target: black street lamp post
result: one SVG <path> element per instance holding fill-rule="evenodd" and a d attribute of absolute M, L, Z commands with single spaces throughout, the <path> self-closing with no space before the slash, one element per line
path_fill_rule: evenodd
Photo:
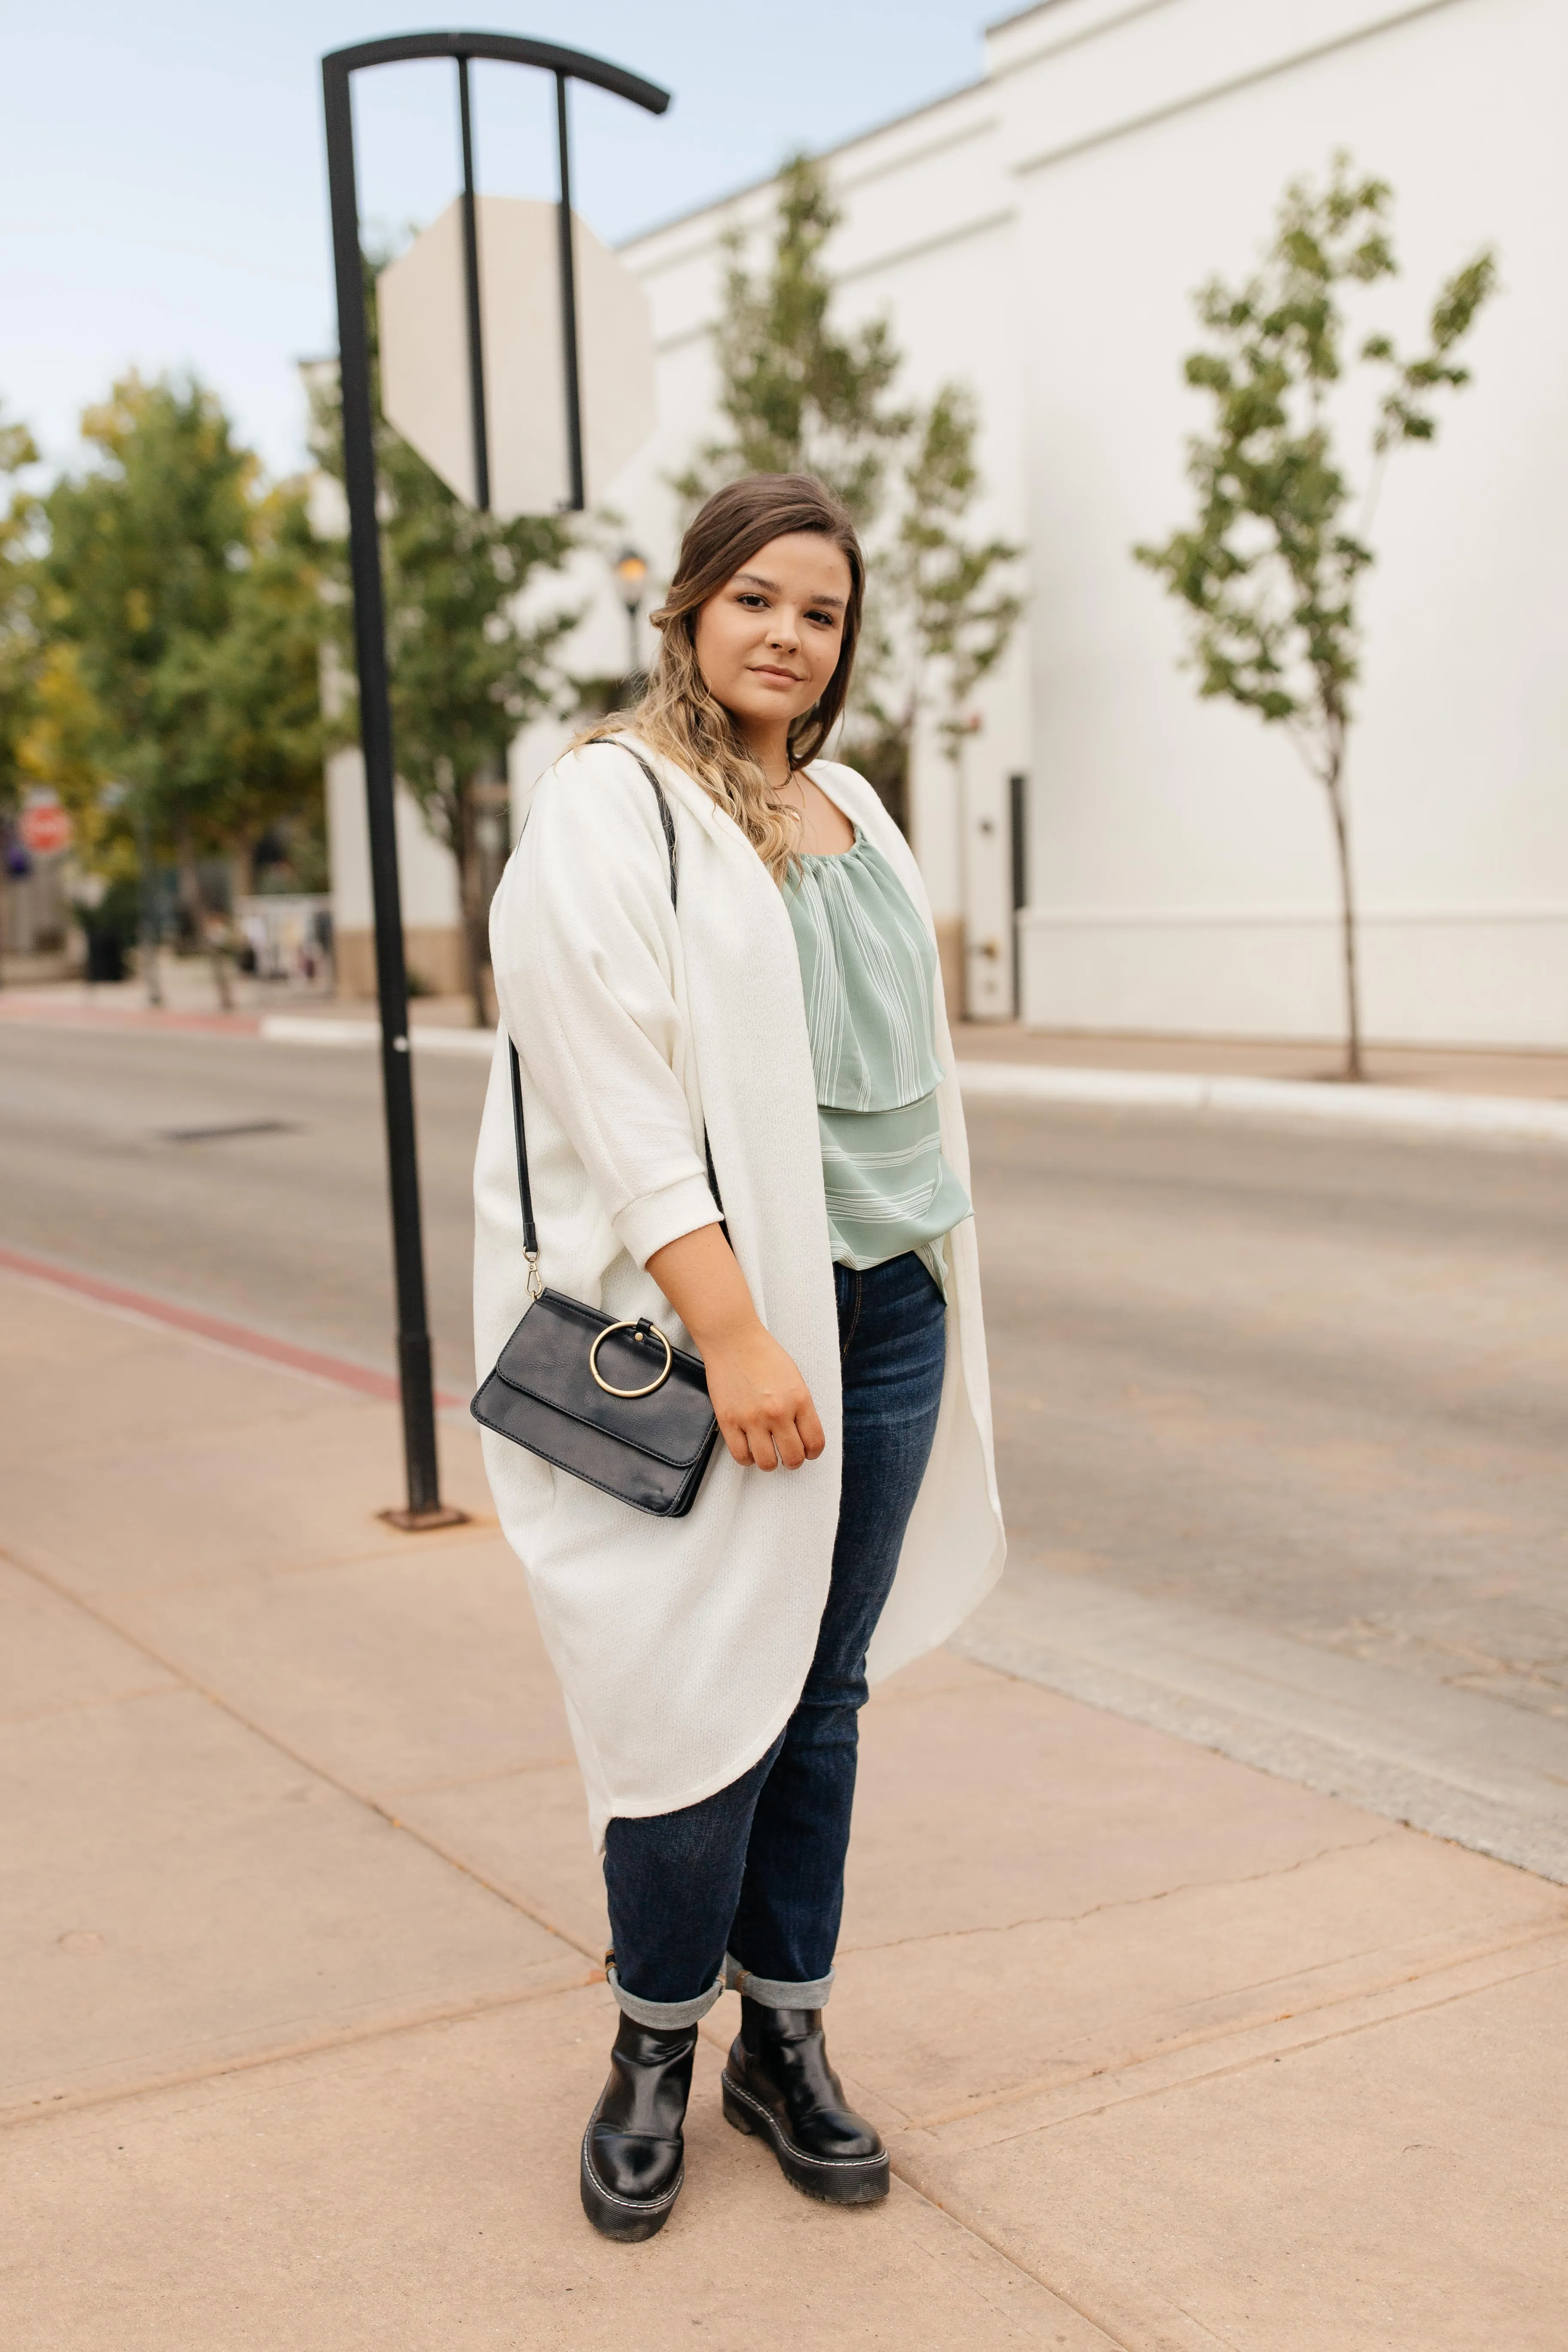
<path fill-rule="evenodd" d="M 604 88 L 657 114 L 668 108 L 669 93 L 625 70 L 583 53 L 521 37 L 485 33 L 438 32 L 387 38 L 336 51 L 322 58 L 328 169 L 340 341 L 340 382 L 361 730 L 367 796 L 407 1506 L 384 1515 L 400 1528 L 425 1528 L 450 1524 L 464 1515 L 441 1505 L 420 1211 L 405 960 L 395 826 L 395 764 L 378 521 L 369 355 L 358 209 L 351 88 L 353 73 L 387 63 L 448 57 L 457 63 L 464 182 L 464 261 L 476 501 L 484 509 L 490 501 L 469 82 L 469 62 L 476 58 L 537 68 L 555 76 L 563 365 L 570 488 L 566 510 L 583 509 L 584 475 L 567 118 L 567 84 L 574 78 Z"/>
<path fill-rule="evenodd" d="M 627 615 L 629 655 L 626 692 L 628 697 L 636 693 L 641 671 L 638 622 L 649 565 L 637 550 L 627 545 L 613 567 Z"/>

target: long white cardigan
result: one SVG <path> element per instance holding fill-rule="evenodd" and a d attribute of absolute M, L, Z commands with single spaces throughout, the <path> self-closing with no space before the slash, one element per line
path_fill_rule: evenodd
<path fill-rule="evenodd" d="M 481 1379 L 528 1304 L 505 1040 L 519 1045 L 542 1277 L 553 1288 L 627 1319 L 647 1314 L 679 1345 L 689 1338 L 644 1265 L 659 1246 L 717 1217 L 703 1168 L 704 1119 L 733 1245 L 760 1316 L 805 1375 L 827 1434 L 824 1455 L 797 1472 L 742 1470 L 720 1444 L 690 1515 L 668 1522 L 635 1512 L 487 1430 L 483 1455 L 502 1528 L 525 1566 L 541 1630 L 563 1685 L 597 1846 L 608 1820 L 682 1808 L 732 1782 L 763 1753 L 795 1708 L 812 1657 L 828 1583 L 839 1498 L 841 1415 L 838 1339 L 813 1074 L 795 940 L 781 894 L 748 841 L 692 779 L 648 752 L 672 809 L 679 853 L 679 913 L 671 909 L 665 838 L 651 786 L 626 751 L 605 742 L 568 754 L 541 779 L 491 910 L 491 953 L 501 1014 L 476 1164 L 476 1348 Z M 868 1662 L 876 1680 L 943 1641 L 999 1577 L 1005 1549 L 996 1491 L 973 1221 L 951 1236 L 946 1374 L 934 1448 Z M 929 923 L 929 907 L 915 859 L 868 784 L 850 769 L 817 761 L 812 775 L 891 863 Z M 968 1154 L 950 1037 L 938 994 L 942 1149 L 967 1187 Z"/>

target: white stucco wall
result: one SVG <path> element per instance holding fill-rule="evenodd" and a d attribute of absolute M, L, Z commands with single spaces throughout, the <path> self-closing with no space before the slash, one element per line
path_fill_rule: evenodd
<path fill-rule="evenodd" d="M 327 761 L 326 805 L 334 928 L 341 931 L 369 930 L 374 924 L 363 754 L 355 748 L 340 751 Z M 406 929 L 457 928 L 461 919 L 456 863 L 447 846 L 433 836 L 413 795 L 399 782 L 395 791 L 395 819 L 403 919 Z"/>
<path fill-rule="evenodd" d="M 1032 608 L 1006 673 L 982 690 L 956 794 L 943 762 L 923 760 L 916 782 L 915 841 L 939 911 L 967 918 L 973 1011 L 1005 1011 L 1007 887 L 1006 777 L 1029 775 L 1030 905 L 1024 921 L 1025 1015 L 1037 1025 L 1296 1035 L 1331 1034 L 1342 1018 L 1331 841 L 1322 799 L 1279 734 L 1192 693 L 1177 612 L 1128 551 L 1187 517 L 1183 445 L 1204 414 L 1179 377 L 1196 334 L 1189 292 L 1211 272 L 1240 276 L 1257 257 L 1287 176 L 1322 173 L 1336 146 L 1394 183 L 1402 278 L 1367 307 L 1413 341 L 1437 282 L 1485 242 L 1500 248 L 1503 286 L 1470 341 L 1476 383 L 1442 407 L 1437 446 L 1397 453 L 1375 519 L 1366 683 L 1350 763 L 1371 1034 L 1389 1038 L 1558 1045 L 1568 1043 L 1568 688 L 1556 649 L 1568 614 L 1568 467 L 1559 424 L 1568 376 L 1562 112 L 1568 20 L 1560 0 L 1052 0 L 992 30 L 984 80 L 826 158 L 847 217 L 830 252 L 846 317 L 888 313 L 914 395 L 958 375 L 981 399 L 987 499 L 973 522 L 1026 542 Z M 668 476 L 709 428 L 721 231 L 766 226 L 773 197 L 766 186 L 636 241 L 624 254 L 649 289 L 659 347 L 660 432 L 612 494 L 656 564 L 673 551 Z"/>
<path fill-rule="evenodd" d="M 1186 517 L 1182 441 L 1205 409 L 1178 382 L 1176 360 L 1195 340 L 1186 293 L 1210 270 L 1240 277 L 1250 264 L 1283 179 L 1343 147 L 1394 184 L 1401 281 L 1373 289 L 1364 309 L 1414 343 L 1437 282 L 1485 242 L 1500 248 L 1504 285 L 1471 339 L 1474 385 L 1441 407 L 1437 445 L 1395 454 L 1373 529 L 1381 559 L 1367 585 L 1368 659 L 1350 767 L 1370 1031 L 1392 1038 L 1555 1045 L 1568 1043 L 1568 837 L 1563 793 L 1568 688 L 1556 648 L 1567 614 L 1568 476 L 1558 424 L 1567 376 L 1560 118 L 1568 20 L 1552 0 L 1463 0 L 1403 9 L 1355 0 L 1173 0 L 1150 12 L 1058 0 L 996 37 L 1018 208 L 1019 308 L 1026 331 L 1028 533 L 1033 553 L 1034 874 L 1025 956 L 1029 1017 L 1056 1025 L 1324 1034 L 1342 1018 L 1331 836 L 1321 797 L 1279 735 L 1227 706 L 1199 704 L 1176 667 L 1183 638 L 1176 611 L 1125 552 Z M 1068 51 L 1029 52 L 1076 25 L 1089 36 Z"/>

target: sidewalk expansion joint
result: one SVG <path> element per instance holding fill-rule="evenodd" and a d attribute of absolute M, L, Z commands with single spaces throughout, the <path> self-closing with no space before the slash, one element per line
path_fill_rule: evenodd
<path fill-rule="evenodd" d="M 939 2215 L 976 2246 L 1000 2257 L 1016 2278 L 1036 2293 L 1047 2294 L 1065 2311 L 1085 2321 L 1109 2352 L 1136 2352 L 1124 2337 L 1108 2336 L 1100 2323 L 1091 2320 L 1058 2288 L 1048 2287 L 1009 2250 L 994 2244 L 976 2229 L 936 2198 L 903 2177 L 892 2167 L 902 2191 L 928 2211 Z M 976 2279 L 969 2284 L 982 2296 L 989 2311 L 996 2314 L 1006 2326 L 1010 2316 Z M 937 2260 L 930 2245 L 917 2245 L 915 2251 L 930 2263 Z"/>
<path fill-rule="evenodd" d="M 1449 2008 L 1498 1983 L 1511 1982 L 1568 1966 L 1568 1940 L 1561 1922 L 1476 1954 L 1458 1955 L 1441 1968 L 1407 1974 L 1384 1986 L 1352 1992 L 1312 2009 L 1179 2038 L 1138 2058 L 1086 2068 L 1077 2075 L 1036 2081 L 948 2112 L 910 2120 L 908 2130 L 927 2134 L 1034 2099 L 1069 2092 L 1082 2083 L 1127 2078 L 1197 2049 L 1247 2034 L 1269 2038 L 1266 2046 L 1232 2061 L 1152 2084 L 1131 2083 L 1124 2092 L 987 2138 L 986 2147 L 995 2147 L 1108 2114 L 1121 2107 L 1174 2094 Z M 1522 1951 L 1554 1936 L 1564 1937 L 1565 1950 L 1512 1969 L 1500 1969 L 1483 1983 L 1442 1991 L 1432 1998 L 1396 2004 L 1389 1998 L 1404 1986 L 1417 1985 L 1485 1959 Z M 1278 2030 L 1294 2025 L 1300 2017 L 1369 2003 L 1382 2004 L 1379 2013 L 1312 2032 L 1284 2035 Z"/>
<path fill-rule="evenodd" d="M 152 2097 L 165 2092 L 294 2062 L 320 2054 L 395 2038 L 440 2025 L 455 2024 L 585 1989 L 604 1980 L 601 1966 L 564 1980 L 426 2006 L 411 2012 L 357 2026 L 350 2025 L 257 2051 L 236 2053 L 203 2063 L 168 2070 L 142 2081 L 108 2088 L 57 2095 L 24 2108 L 0 2109 L 0 2134 L 26 2129 L 64 2116 Z"/>
<path fill-rule="evenodd" d="M 1056 1926 L 1067 1927 L 1111 1913 L 1140 1910 L 1184 1895 L 1255 1885 L 1290 1876 L 1332 1856 L 1401 1838 L 1407 1833 L 1399 1824 L 1390 1824 L 1365 1836 L 1341 1838 L 1295 1861 L 1245 1875 L 1194 1880 L 1142 1895 L 1110 1898 L 1077 1912 L 1047 1912 L 1003 1921 L 910 1934 L 877 1943 L 844 1945 L 841 1957 L 880 1954 L 915 1944 L 932 1945 L 991 1935 L 1005 1936 L 1028 1927 Z"/>
<path fill-rule="evenodd" d="M 31 1561 L 10 1553 L 11 1563 L 63 1601 L 115 1634 L 175 1678 L 184 1689 L 200 1697 L 307 1773 L 381 1820 L 398 1834 L 406 1836 L 570 1948 L 593 1959 L 600 1951 L 535 1911 L 467 1860 L 454 1853 L 396 1814 L 391 1802 L 384 1802 L 333 1772 L 254 1718 L 216 1689 L 195 1679 L 177 1659 L 165 1654 L 133 1627 L 121 1623 L 110 1610 L 89 1601 Z"/>
<path fill-rule="evenodd" d="M 1045 2268 L 1025 2259 L 999 2231 L 988 2226 L 902 2170 L 896 2151 L 889 2150 L 890 2170 L 900 2185 L 1005 2261 L 1014 2270 L 1037 2285 L 1094 2331 L 1116 2352 L 1146 2352 L 1146 2340 L 1136 2343 L 1123 2333 L 1113 2332 L 1111 2323 L 1048 2273 Z M 1216 2344 L 1225 2345 L 1206 2328 L 1203 2330 Z M 1242 2347 L 1226 2346 L 1225 2352 L 1242 2352 Z"/>
<path fill-rule="evenodd" d="M 1015 2273 L 1045 2292 L 1101 2337 L 1111 2352 L 1142 2352 L 1124 2334 L 1112 2334 L 1106 2322 L 1047 2274 L 1023 2259 L 1016 2249 L 931 2189 L 911 2179 L 900 2167 L 895 2151 L 889 2150 L 889 2169 L 900 2187 L 930 2210 L 940 2213 L 967 2236 L 1000 2257 Z M 1240 2347 L 1226 2347 L 1226 2352 L 1240 2352 Z"/>

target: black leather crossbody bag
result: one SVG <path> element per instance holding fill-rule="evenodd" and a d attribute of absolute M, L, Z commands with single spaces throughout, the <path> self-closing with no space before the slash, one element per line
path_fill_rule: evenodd
<path fill-rule="evenodd" d="M 672 1518 L 689 1512 L 719 1433 L 700 1358 L 675 1347 L 650 1320 L 622 1321 L 544 1286 L 539 1270 L 518 1053 L 509 1038 L 510 1073 L 525 1256 L 530 1265 L 530 1305 L 470 1404 L 476 1422 L 638 1510 Z M 678 901 L 678 859 L 673 821 L 664 792 L 647 763 L 632 752 L 655 791 L 666 840 L 672 908 Z M 705 1136 L 709 1182 L 722 1210 Z"/>

